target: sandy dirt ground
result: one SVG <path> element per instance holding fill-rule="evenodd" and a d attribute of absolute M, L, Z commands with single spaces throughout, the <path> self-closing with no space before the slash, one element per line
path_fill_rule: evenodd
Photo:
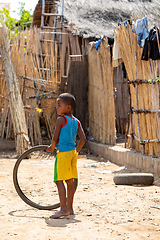
<path fill-rule="evenodd" d="M 0 190 L 1 194 L 0 209 L 0 240 L 35 240 L 47 240 L 60 239 L 64 240 L 93 239 L 119 240 L 130 239 L 143 240 L 145 239 L 156 240 L 160 239 L 160 188 L 158 184 L 151 186 L 124 186 L 120 185 L 116 186 L 113 181 L 113 177 L 117 172 L 121 173 L 119 166 L 109 162 L 109 159 L 104 160 L 91 155 L 87 157 L 83 156 L 78 159 L 79 182 L 74 201 L 74 205 L 75 215 L 66 217 L 61 219 L 49 219 L 49 216 L 55 212 L 54 210 L 50 211 L 35 209 L 24 203 L 18 195 L 14 187 L 12 177 L 13 168 L 16 161 L 14 157 L 14 152 L 7 153 L 2 151 L 0 154 Z M 55 204 L 58 198 L 56 189 L 52 181 L 53 173 L 53 164 L 54 160 L 50 158 L 49 160 L 41 159 L 37 159 L 29 162 L 23 166 L 19 174 L 22 186 L 31 199 L 43 205 L 46 204 Z M 101 164 L 97 165 L 100 160 Z"/>

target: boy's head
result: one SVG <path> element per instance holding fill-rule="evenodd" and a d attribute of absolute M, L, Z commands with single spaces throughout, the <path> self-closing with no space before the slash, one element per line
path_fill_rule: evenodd
<path fill-rule="evenodd" d="M 71 94 L 67 93 L 63 93 L 59 95 L 58 98 L 59 100 L 60 98 L 63 102 L 64 103 L 67 105 L 71 106 L 72 111 L 73 110 L 75 106 L 75 97 Z"/>

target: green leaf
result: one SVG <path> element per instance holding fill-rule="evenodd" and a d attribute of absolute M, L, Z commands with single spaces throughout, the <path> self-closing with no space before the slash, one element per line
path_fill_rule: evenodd
<path fill-rule="evenodd" d="M 14 37 L 18 35 L 20 29 L 23 30 L 24 28 L 25 27 L 30 28 L 32 20 L 31 11 L 31 10 L 29 11 L 25 10 L 25 3 L 21 2 L 19 2 L 20 7 L 18 8 L 19 10 L 18 14 L 20 18 L 20 20 L 18 21 L 14 18 L 11 17 L 8 9 L 2 8 L 2 10 L 0 10 L 0 21 L 1 25 L 6 25 L 7 28 L 10 36 L 12 36 L 12 39 L 9 40 L 12 42 Z"/>

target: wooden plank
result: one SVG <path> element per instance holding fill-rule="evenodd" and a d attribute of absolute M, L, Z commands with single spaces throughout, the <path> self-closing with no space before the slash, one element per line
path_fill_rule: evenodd
<path fill-rule="evenodd" d="M 79 61 L 72 61 L 70 67 L 69 73 L 68 75 L 67 92 L 68 92 L 74 95 L 76 99 L 76 106 L 74 111 L 74 115 L 80 120 L 83 127 L 86 132 L 87 128 L 87 110 L 88 112 L 87 98 L 88 78 L 88 66 L 87 62 Z"/>

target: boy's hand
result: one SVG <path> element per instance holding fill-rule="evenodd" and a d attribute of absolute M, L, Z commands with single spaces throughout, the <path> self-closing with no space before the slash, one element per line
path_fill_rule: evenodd
<path fill-rule="evenodd" d="M 54 148 L 51 144 L 46 150 L 46 151 L 51 152 L 55 151 L 55 146 Z"/>

